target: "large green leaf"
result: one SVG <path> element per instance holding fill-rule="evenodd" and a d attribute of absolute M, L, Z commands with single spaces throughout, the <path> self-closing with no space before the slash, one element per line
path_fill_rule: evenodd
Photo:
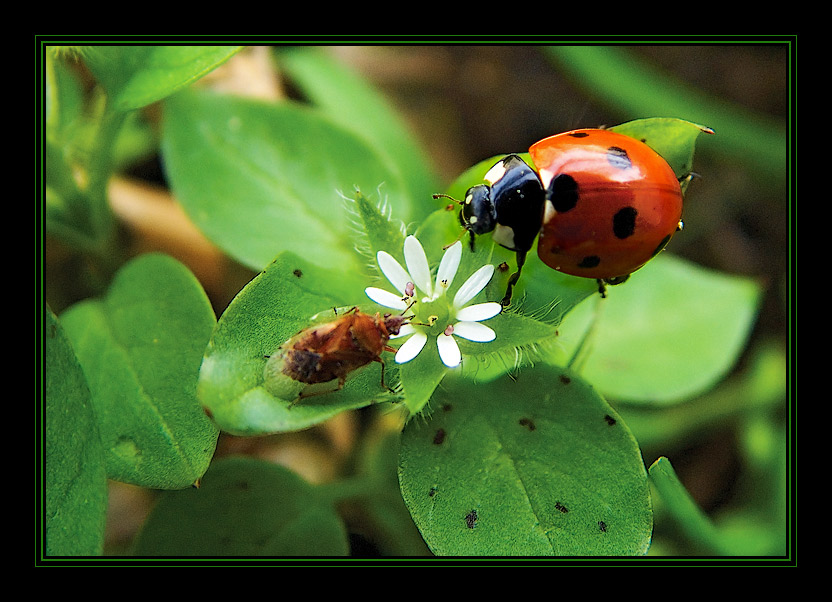
<path fill-rule="evenodd" d="M 200 78 L 233 56 L 242 47 L 228 46 L 175 46 L 141 45 L 117 46 L 84 46 L 83 53 L 87 66 L 107 91 L 112 108 L 119 111 L 137 109 L 162 99 Z"/>
<path fill-rule="evenodd" d="M 360 138 L 317 112 L 290 102 L 274 105 L 246 99 L 186 91 L 166 101 L 162 150 L 167 174 L 174 193 L 195 223 L 207 236 L 237 260 L 259 271 L 281 251 L 290 250 L 323 267 L 339 267 L 349 279 L 359 266 L 344 209 L 344 195 L 351 195 L 354 189 L 374 192 L 383 183 L 385 194 L 396 201 L 396 217 L 405 221 L 411 212 L 395 169 Z"/>
<path fill-rule="evenodd" d="M 428 420 L 411 420 L 403 434 L 399 471 L 402 494 L 423 537 L 435 554 L 476 556 L 623 555 L 645 554 L 651 538 L 652 517 L 646 471 L 636 442 L 620 418 L 586 382 L 562 369 L 540 365 L 520 372 L 514 378 L 504 377 L 480 386 L 461 379 L 446 378 L 431 402 L 432 414 Z"/>
<path fill-rule="evenodd" d="M 345 528 L 327 496 L 287 469 L 265 461 L 249 458 L 226 458 L 213 464 L 202 481 L 199 488 L 165 493 L 157 503 L 138 536 L 134 550 L 137 555 L 162 556 L 345 556 L 349 550 Z"/>
<path fill-rule="evenodd" d="M 96 555 L 102 553 L 107 499 L 107 490 L 105 464 L 89 390 L 82 370 L 62 327 L 53 313 L 46 307 L 44 311 L 45 341 L 44 369 L 45 465 L 45 553 L 51 556 Z"/>
<path fill-rule="evenodd" d="M 316 106 L 342 125 L 349 128 L 368 140 L 385 155 L 390 157 L 400 172 L 416 207 L 426 213 L 430 211 L 431 194 L 438 191 L 437 179 L 425 153 L 401 117 L 394 109 L 389 101 L 357 74 L 350 71 L 346 65 L 341 64 L 323 49 L 310 47 L 279 48 L 277 55 L 280 65 L 310 100 Z"/>
<path fill-rule="evenodd" d="M 206 470 L 214 451 L 218 432 L 203 412 L 196 398 L 196 383 L 200 363 L 215 322 L 214 314 L 204 292 L 195 277 L 181 264 L 168 256 L 152 254 L 136 258 L 119 270 L 105 298 L 87 300 L 73 306 L 63 313 L 62 320 L 89 382 L 110 478 L 147 487 L 172 489 L 191 486 Z"/>
<path fill-rule="evenodd" d="M 671 403 L 686 399 L 703 392 L 723 378 L 733 365 L 745 344 L 757 315 L 761 294 L 760 284 L 751 279 L 714 272 L 668 254 L 661 254 L 619 286 L 609 287 L 606 299 L 592 298 L 574 310 L 560 328 L 562 346 L 556 360 L 560 363 L 567 362 L 581 344 L 588 328 L 594 329 L 582 350 L 581 374 L 610 399 L 634 402 Z"/>

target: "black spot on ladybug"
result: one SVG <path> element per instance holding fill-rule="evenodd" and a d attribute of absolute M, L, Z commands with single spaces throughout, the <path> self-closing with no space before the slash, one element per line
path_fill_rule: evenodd
<path fill-rule="evenodd" d="M 465 521 L 468 528 L 473 529 L 476 525 L 477 520 L 478 518 L 476 509 L 472 509 L 465 517 Z"/>
<path fill-rule="evenodd" d="M 631 167 L 632 163 L 625 149 L 619 147 L 613 146 L 607 149 L 607 159 L 612 166 L 618 169 L 627 169 Z"/>
<path fill-rule="evenodd" d="M 567 385 L 571 383 L 571 378 L 564 374 L 559 375 L 559 380 L 560 380 L 562 384 Z"/>
<path fill-rule="evenodd" d="M 605 522 L 603 521 L 598 521 L 598 526 L 600 531 L 605 533 L 607 530 L 607 526 Z"/>
<path fill-rule="evenodd" d="M 638 212 L 634 207 L 628 206 L 619 210 L 613 217 L 613 231 L 616 237 L 620 239 L 625 239 L 633 235 L 635 231 L 636 219 Z"/>
<path fill-rule="evenodd" d="M 536 426 L 532 420 L 527 418 L 522 418 L 519 420 L 519 424 L 528 428 L 530 432 L 536 429 Z"/>
<path fill-rule="evenodd" d="M 564 514 L 569 512 L 569 509 L 567 508 L 559 502 L 555 502 L 555 508 L 559 511 Z"/>
<path fill-rule="evenodd" d="M 651 258 L 654 257 L 662 251 L 671 239 L 671 235 L 666 235 L 661 241 L 651 255 Z"/>
<path fill-rule="evenodd" d="M 568 136 L 576 138 L 581 138 L 588 137 L 590 133 L 584 132 L 572 132 L 574 133 L 569 133 Z"/>
<path fill-rule="evenodd" d="M 577 267 L 582 268 L 594 268 L 598 266 L 601 261 L 600 257 L 594 255 L 584 257 L 578 264 Z"/>
<path fill-rule="evenodd" d="M 302 270 L 298 269 L 294 269 L 292 274 L 298 278 L 300 278 L 304 275 L 303 274 Z"/>
<path fill-rule="evenodd" d="M 547 198 L 549 198 L 556 212 L 561 213 L 566 212 L 574 208 L 578 202 L 579 194 L 577 181 L 571 176 L 567 174 L 561 174 L 552 179 L 548 188 Z"/>
<path fill-rule="evenodd" d="M 617 421 L 612 417 L 609 415 L 605 415 L 604 418 L 608 425 L 612 426 L 616 424 Z"/>
<path fill-rule="evenodd" d="M 433 439 L 433 443 L 437 445 L 441 445 L 444 441 L 446 434 L 445 430 L 440 428 L 436 432 Z"/>

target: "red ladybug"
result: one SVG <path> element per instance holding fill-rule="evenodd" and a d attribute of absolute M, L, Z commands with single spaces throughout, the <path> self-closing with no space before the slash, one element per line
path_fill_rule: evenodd
<path fill-rule="evenodd" d="M 492 167 L 485 177 L 486 184 L 474 186 L 467 191 L 460 213 L 460 221 L 471 237 L 490 232 L 497 243 L 516 252 L 518 269 L 510 278 L 502 305 L 508 305 L 528 252 L 539 233 L 538 255 L 545 264 L 563 273 L 598 280 L 602 292 L 604 283 L 619 284 L 663 249 L 681 225 L 683 198 L 679 180 L 664 159 L 646 144 L 628 136 L 601 129 L 580 129 L 549 137 L 534 144 L 529 150 L 536 171 L 516 155 L 508 155 Z"/>

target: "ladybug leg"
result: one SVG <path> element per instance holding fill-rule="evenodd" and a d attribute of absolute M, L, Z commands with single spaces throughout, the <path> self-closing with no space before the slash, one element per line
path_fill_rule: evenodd
<path fill-rule="evenodd" d="M 500 302 L 502 306 L 507 307 L 510 303 L 514 286 L 515 286 L 518 281 L 527 255 L 527 251 L 516 251 L 517 271 L 511 275 L 508 281 L 506 293 L 504 297 Z"/>
<path fill-rule="evenodd" d="M 627 275 L 614 277 L 605 279 L 597 279 L 598 287 L 599 292 L 602 298 L 606 298 L 606 286 L 608 285 L 613 286 L 621 284 L 627 281 L 630 275 L 628 273 Z"/>

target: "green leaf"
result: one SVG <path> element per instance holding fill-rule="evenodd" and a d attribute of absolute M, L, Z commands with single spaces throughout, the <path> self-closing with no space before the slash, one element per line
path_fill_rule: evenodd
<path fill-rule="evenodd" d="M 105 518 L 107 506 L 107 486 L 104 459 L 87 382 L 69 341 L 56 317 L 49 309 L 44 308 L 45 341 L 44 369 L 45 463 L 45 502 L 46 554 L 53 556 L 85 556 L 102 554 Z"/>
<path fill-rule="evenodd" d="M 724 377 L 734 364 L 745 345 L 759 308 L 761 288 L 757 281 L 710 271 L 668 254 L 662 254 L 634 274 L 623 284 L 607 288 L 607 299 L 593 298 L 574 310 L 560 328 L 562 351 L 553 361 L 564 363 L 576 351 L 591 324 L 594 329 L 590 349 L 581 370 L 583 376 L 609 398 L 629 402 L 674 403 L 702 393 Z"/>
<path fill-rule="evenodd" d="M 388 100 L 363 79 L 333 58 L 323 49 L 311 47 L 281 48 L 277 53 L 279 63 L 305 95 L 318 107 L 340 124 L 354 131 L 370 142 L 373 146 L 390 159 L 402 176 L 410 196 L 423 213 L 430 211 L 431 194 L 438 190 L 437 180 L 429 160 L 401 117 L 396 112 Z"/>
<path fill-rule="evenodd" d="M 199 378 L 199 395 L 202 403 L 222 430 L 241 435 L 252 435 L 303 429 L 323 421 L 340 412 L 368 405 L 390 396 L 380 385 L 380 370 L 378 366 L 365 367 L 352 376 L 341 391 L 310 397 L 292 405 L 298 391 L 292 388 L 286 399 L 273 393 L 274 387 L 265 388 L 264 373 L 268 356 L 274 353 L 287 339 L 308 326 L 314 315 L 323 312 L 322 320 L 336 318 L 332 308 L 345 306 L 351 307 L 367 300 L 362 288 L 354 286 L 337 271 L 320 268 L 289 252 L 282 254 L 238 294 L 220 318 L 204 357 Z M 384 379 L 394 383 L 394 372 L 388 369 Z"/>
<path fill-rule="evenodd" d="M 647 552 L 652 530 L 652 517 L 646 471 L 636 442 L 620 418 L 586 382 L 562 369 L 539 365 L 510 378 L 506 376 L 482 386 L 448 376 L 433 397 L 431 419 L 410 421 L 403 434 L 399 471 L 402 495 L 429 548 L 437 555 L 492 556 L 603 555 L 639 555 Z"/>
<path fill-rule="evenodd" d="M 290 250 L 324 267 L 338 266 L 348 278 L 361 271 L 344 215 L 344 195 L 356 189 L 373 192 L 383 183 L 385 194 L 394 199 L 398 219 L 407 220 L 411 212 L 399 179 L 390 165 L 360 138 L 316 112 L 292 103 L 273 105 L 246 99 L 187 91 L 166 101 L 162 149 L 166 171 L 176 196 L 198 227 L 215 243 L 244 264 L 258 270 L 267 265 L 280 251 Z"/>
<path fill-rule="evenodd" d="M 397 225 L 392 219 L 392 208 L 388 205 L 380 206 L 371 202 L 360 190 L 356 190 L 352 198 L 347 201 L 346 207 L 353 213 L 357 235 L 356 247 L 371 265 L 377 266 L 376 256 L 379 251 L 385 251 L 389 252 L 393 249 L 401 249 L 405 238 L 404 226 L 400 221 Z"/>
<path fill-rule="evenodd" d="M 108 476 L 113 479 L 148 487 L 171 489 L 191 486 L 205 471 L 213 454 L 218 432 L 200 408 L 196 396 L 196 383 L 200 362 L 215 322 L 213 311 L 198 281 L 182 264 L 164 255 L 150 254 L 133 259 L 119 271 L 104 299 L 84 301 L 68 309 L 61 317 L 89 382 L 107 461 Z"/>
<path fill-rule="evenodd" d="M 671 463 L 666 457 L 660 457 L 650 466 L 649 471 L 650 482 L 655 486 L 661 501 L 684 534 L 707 554 L 726 555 L 731 555 L 731 552 L 714 525 L 698 506 L 679 480 Z"/>
<path fill-rule="evenodd" d="M 242 48 L 231 46 L 182 46 L 133 45 L 129 46 L 92 46 L 83 48 L 85 63 L 96 78 L 106 89 L 112 108 L 117 111 L 127 111 L 140 108 L 162 99 L 197 80 L 223 63 Z"/>
<path fill-rule="evenodd" d="M 227 458 L 214 463 L 205 475 L 199 488 L 166 493 L 161 497 L 138 535 L 134 550 L 135 555 L 162 556 L 343 556 L 349 553 L 345 527 L 326 496 L 284 467 L 253 458 Z"/>

